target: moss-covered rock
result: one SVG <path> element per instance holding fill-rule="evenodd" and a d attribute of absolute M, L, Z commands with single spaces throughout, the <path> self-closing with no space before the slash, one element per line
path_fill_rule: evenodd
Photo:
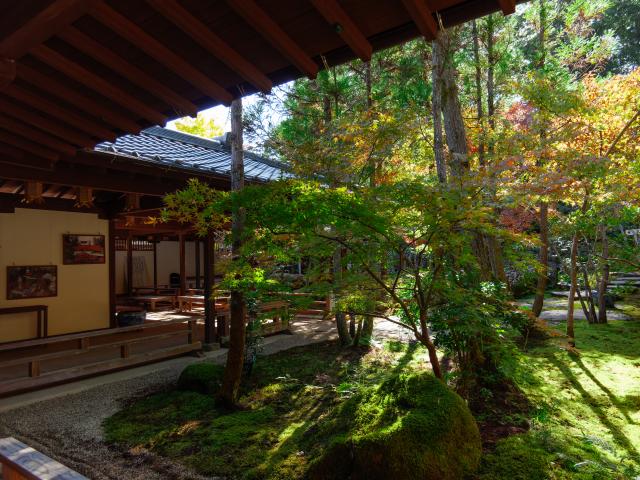
<path fill-rule="evenodd" d="M 353 479 L 381 480 L 391 479 L 450 480 L 463 478 L 477 469 L 481 454 L 481 442 L 477 425 L 464 401 L 441 382 L 429 374 L 406 374 L 392 377 L 377 387 L 349 400 L 329 426 L 335 433 L 330 445 L 325 454 L 312 464 L 309 473 L 310 480 Z M 351 425 L 345 434 L 344 425 Z"/>
<path fill-rule="evenodd" d="M 210 363 L 198 363 L 187 366 L 182 372 L 178 379 L 177 386 L 179 390 L 188 391 L 193 391 L 205 394 L 214 394 L 221 388 L 224 370 L 223 366 Z"/>

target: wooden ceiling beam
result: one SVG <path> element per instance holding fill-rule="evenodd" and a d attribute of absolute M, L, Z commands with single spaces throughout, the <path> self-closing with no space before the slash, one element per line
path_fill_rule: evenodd
<path fill-rule="evenodd" d="M 228 5 L 262 36 L 300 71 L 310 78 L 315 78 L 319 70 L 318 66 L 276 22 L 259 6 L 252 0 L 227 0 Z"/>
<path fill-rule="evenodd" d="M 86 12 L 90 2 L 86 0 L 55 0 L 14 32 L 0 41 L 0 56 L 16 60 L 27 54 L 32 48 L 44 42 L 57 33 L 61 28 L 72 23 Z"/>
<path fill-rule="evenodd" d="M 132 112 L 153 123 L 163 125 L 166 123 L 167 117 L 161 113 L 153 109 L 133 96 L 118 88 L 100 76 L 91 72 L 79 65 L 68 59 L 59 53 L 44 45 L 39 45 L 31 50 L 30 54 L 34 56 L 39 60 L 76 81 L 86 86 Z"/>
<path fill-rule="evenodd" d="M 89 113 L 103 119 L 108 123 L 124 131 L 134 133 L 139 133 L 142 128 L 132 119 L 82 94 L 58 81 L 22 64 L 17 65 L 17 76 L 40 89 L 52 94 L 77 107 L 80 111 Z"/>
<path fill-rule="evenodd" d="M 197 106 L 187 99 L 178 94 L 142 70 L 128 62 L 108 48 L 73 27 L 68 28 L 57 36 L 78 50 L 100 62 L 131 82 L 148 91 L 155 96 L 171 105 L 179 116 L 196 115 L 198 110 Z"/>
<path fill-rule="evenodd" d="M 373 48 L 371 44 L 349 16 L 338 3 L 336 0 L 310 0 L 315 8 L 335 30 L 342 38 L 355 54 L 363 61 L 368 61 L 371 59 Z"/>
<path fill-rule="evenodd" d="M 516 7 L 516 0 L 498 0 L 499 5 L 502 11 L 505 16 L 508 15 L 515 13 Z"/>
<path fill-rule="evenodd" d="M 97 0 L 89 11 L 93 17 L 154 59 L 171 70 L 179 76 L 198 88 L 206 95 L 227 105 L 233 100 L 233 96 L 223 87 L 195 68 L 188 62 L 165 46 L 134 23 L 108 6 L 103 0 Z"/>
<path fill-rule="evenodd" d="M 78 114 L 55 103 L 50 101 L 44 97 L 37 95 L 14 84 L 7 87 L 2 93 L 20 102 L 28 105 L 33 108 L 42 110 L 64 122 L 92 136 L 98 137 L 103 140 L 115 141 L 116 137 L 115 133 L 102 125 L 85 116 Z"/>
<path fill-rule="evenodd" d="M 96 143 L 93 139 L 65 126 L 59 122 L 44 117 L 37 113 L 28 110 L 18 105 L 3 98 L 0 98 L 0 111 L 5 114 L 36 127 L 42 130 L 50 133 L 68 142 L 81 147 L 93 147 Z"/>
<path fill-rule="evenodd" d="M 0 91 L 5 88 L 13 82 L 16 76 L 16 67 L 15 60 L 11 59 L 5 58 L 0 57 Z"/>
<path fill-rule="evenodd" d="M 438 26 L 432 15 L 432 13 L 426 3 L 426 0 L 402 0 L 403 4 L 423 36 L 428 40 L 433 40 L 436 38 L 438 31 Z"/>
<path fill-rule="evenodd" d="M 104 172 L 98 171 L 95 166 L 73 165 L 61 160 L 52 168 L 45 169 L 36 166 L 40 160 L 34 161 L 33 155 L 26 155 L 17 162 L 12 162 L 5 157 L 0 157 L 0 169 L 2 177 L 6 179 L 27 181 L 28 180 L 74 187 L 87 187 L 102 190 L 126 193 L 135 193 L 160 197 L 178 189 L 183 188 L 186 182 L 172 181 L 154 181 L 149 176 L 123 175 L 121 171 L 108 170 Z"/>
<path fill-rule="evenodd" d="M 273 86 L 271 80 L 262 72 L 230 46 L 203 23 L 184 8 L 175 0 L 146 0 L 150 5 L 169 21 L 173 23 L 211 54 L 220 60 L 254 86 L 265 93 L 269 93 Z"/>
<path fill-rule="evenodd" d="M 42 131 L 33 128 L 23 123 L 0 114 L 0 128 L 6 130 L 50 149 L 69 156 L 74 156 L 78 150 L 70 145 Z"/>
<path fill-rule="evenodd" d="M 4 131 L 0 129 L 0 142 L 2 142 L 23 151 L 28 152 L 48 160 L 55 163 L 59 158 L 58 154 L 51 150 L 40 146 L 31 141 Z M 4 175 L 4 168 L 3 170 L 3 177 Z"/>

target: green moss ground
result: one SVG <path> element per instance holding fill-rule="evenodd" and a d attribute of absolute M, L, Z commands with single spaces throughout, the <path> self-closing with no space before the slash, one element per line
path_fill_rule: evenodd
<path fill-rule="evenodd" d="M 363 350 L 343 350 L 333 342 L 297 348 L 258 360 L 251 379 L 243 385 L 242 410 L 230 412 L 217 408 L 212 396 L 194 392 L 176 390 L 153 395 L 132 404 L 106 421 L 104 426 L 107 440 L 135 452 L 144 449 L 178 460 L 203 474 L 226 476 L 243 479 L 299 479 L 307 469 L 310 462 L 319 457 L 334 439 L 332 432 L 325 434 L 317 430 L 317 424 L 331 417 L 337 408 L 366 387 L 377 384 L 390 372 L 409 371 L 426 371 L 427 366 L 425 352 L 420 348 L 391 343 L 386 348 L 367 352 Z"/>
<path fill-rule="evenodd" d="M 577 354 L 569 354 L 563 347 L 563 339 L 557 338 L 532 346 L 523 355 L 517 382 L 533 406 L 530 420 L 531 430 L 524 434 L 512 436 L 499 442 L 494 452 L 484 456 L 481 480 L 506 479 L 521 480 L 554 479 L 635 479 L 640 473 L 640 298 L 634 298 L 617 305 L 626 313 L 634 317 L 634 321 L 613 321 L 606 325 L 588 325 L 584 320 L 576 323 Z M 566 325 L 560 324 L 556 328 L 562 332 Z"/>
<path fill-rule="evenodd" d="M 216 407 L 211 396 L 189 391 L 173 391 L 157 394 L 138 401 L 107 420 L 104 431 L 108 440 L 133 452 L 144 449 L 175 459 L 202 473 L 241 479 L 297 479 L 336 441 L 335 428 L 329 433 L 321 426 L 340 421 L 339 408 L 366 388 L 378 384 L 391 373 L 428 370 L 425 352 L 419 347 L 393 343 L 382 349 L 367 351 L 341 350 L 336 344 L 327 343 L 298 348 L 259 359 L 252 378 L 243 385 L 242 410 L 233 412 L 223 411 Z M 538 342 L 529 341 L 527 352 L 520 352 L 515 381 L 528 399 L 529 411 L 486 411 L 478 414 L 479 423 L 490 417 L 492 425 L 497 419 L 507 426 L 529 423 L 530 431 L 501 440 L 485 452 L 477 480 L 516 480 L 559 479 L 564 480 L 633 479 L 640 475 L 640 297 L 618 306 L 635 319 L 591 326 L 581 321 L 576 323 L 577 354 L 568 354 L 561 336 Z M 503 394 L 495 392 L 485 392 L 489 399 Z"/>

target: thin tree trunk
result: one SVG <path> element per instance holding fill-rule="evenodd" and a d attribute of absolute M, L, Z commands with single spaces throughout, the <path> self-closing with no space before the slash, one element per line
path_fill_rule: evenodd
<path fill-rule="evenodd" d="M 242 375 L 246 335 L 246 316 L 247 312 L 246 303 L 243 292 L 239 290 L 232 290 L 230 302 L 230 334 L 229 349 L 219 398 L 223 404 L 232 407 L 237 403 Z M 238 98 L 231 103 L 232 155 L 231 184 L 232 191 L 240 191 L 244 185 L 243 133 L 242 128 L 242 99 Z M 232 260 L 237 262 L 240 252 L 245 220 L 245 213 L 243 208 L 234 207 L 232 214 Z"/>
<path fill-rule="evenodd" d="M 602 324 L 607 323 L 606 296 L 607 289 L 608 287 L 610 265 L 608 261 L 609 253 L 607 231 L 605 224 L 601 224 L 600 228 L 602 247 L 602 272 L 599 285 L 598 286 L 598 323 Z"/>
<path fill-rule="evenodd" d="M 476 107 L 479 133 L 478 150 L 478 158 L 481 169 L 485 167 L 485 140 L 484 117 L 484 113 L 482 93 L 482 70 L 480 57 L 479 38 L 478 29 L 476 20 L 472 20 L 473 49 L 475 67 Z"/>
<path fill-rule="evenodd" d="M 573 234 L 570 261 L 570 276 L 571 282 L 568 303 L 566 333 L 569 338 L 569 345 L 575 348 L 574 312 L 574 305 L 576 294 L 576 290 L 578 286 L 577 281 L 577 260 L 579 236 L 579 232 L 577 231 Z M 582 207 L 582 213 L 586 212 L 588 205 L 588 193 L 585 193 L 585 196 Z"/>
<path fill-rule="evenodd" d="M 586 295 L 589 309 L 589 313 L 586 317 L 589 323 L 597 323 L 597 318 L 593 295 L 590 283 L 588 277 L 588 273 L 587 269 L 584 264 L 582 269 L 584 282 L 586 291 Z"/>
<path fill-rule="evenodd" d="M 441 83 L 440 78 L 442 74 L 442 53 L 435 41 L 432 44 L 432 110 L 434 130 L 434 155 L 438 179 L 440 183 L 447 184 L 447 173 L 445 156 L 444 151 L 444 143 L 442 125 L 442 102 Z"/>
<path fill-rule="evenodd" d="M 540 239 L 541 245 L 538 259 L 540 264 L 537 279 L 536 294 L 532 308 L 532 311 L 535 316 L 539 316 L 542 310 L 544 302 L 544 295 L 547 287 L 549 266 L 548 261 L 549 244 L 548 241 L 548 205 L 546 201 L 542 200 L 539 206 Z M 543 68 L 545 64 L 546 52 L 546 5 L 545 0 L 539 0 L 540 6 L 539 56 L 538 61 L 539 68 Z M 544 153 L 545 146 L 546 132 L 544 129 L 540 132 L 541 146 Z M 544 155 L 542 152 L 537 164 L 540 166 L 544 164 Z"/>
<path fill-rule="evenodd" d="M 571 282 L 568 303 L 566 333 L 569 338 L 569 345 L 575 348 L 574 314 L 574 303 L 576 294 L 577 282 L 577 262 L 578 238 L 578 233 L 573 234 L 570 262 L 570 276 Z"/>
<path fill-rule="evenodd" d="M 495 65 L 496 61 L 494 51 L 494 19 L 492 14 L 487 17 L 487 55 L 488 59 L 487 78 L 487 106 L 489 130 L 489 135 L 488 150 L 489 156 L 492 156 L 494 152 L 494 143 L 493 138 L 495 127 Z"/>
<path fill-rule="evenodd" d="M 537 277 L 536 293 L 532 309 L 533 315 L 539 316 L 542 310 L 544 302 L 544 296 L 546 291 L 548 279 L 548 256 L 549 252 L 548 233 L 548 202 L 540 201 L 539 214 L 540 240 L 541 244 L 538 259 L 540 266 Z"/>
<path fill-rule="evenodd" d="M 349 332 L 349 327 L 345 313 L 340 310 L 342 309 L 335 309 L 335 305 L 336 293 L 340 287 L 342 276 L 342 252 L 340 247 L 338 247 L 334 250 L 333 257 L 333 264 L 332 268 L 333 278 L 333 284 L 334 288 L 332 298 L 332 307 L 335 312 L 335 318 L 339 339 L 341 344 L 346 346 L 352 344 L 353 340 Z"/>

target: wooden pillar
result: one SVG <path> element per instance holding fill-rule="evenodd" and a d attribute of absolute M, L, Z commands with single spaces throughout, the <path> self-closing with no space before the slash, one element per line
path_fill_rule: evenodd
<path fill-rule="evenodd" d="M 215 301 L 213 297 L 213 292 L 215 268 L 215 254 L 214 249 L 215 245 L 215 241 L 213 232 L 209 232 L 204 242 L 204 285 L 205 307 L 205 344 L 212 344 L 216 339 L 216 322 Z"/>
<path fill-rule="evenodd" d="M 133 239 L 130 231 L 127 238 L 127 260 L 126 264 L 127 270 L 127 294 L 132 297 L 133 291 L 133 254 L 132 245 Z"/>
<path fill-rule="evenodd" d="M 194 242 L 195 254 L 195 278 L 196 276 L 195 285 L 196 290 L 201 288 L 200 276 L 201 274 L 200 267 L 200 242 L 197 237 Z"/>
<path fill-rule="evenodd" d="M 111 328 L 116 327 L 116 265 L 115 238 L 115 219 L 110 218 L 108 222 L 108 233 L 107 237 L 108 247 L 108 264 L 109 286 L 109 324 Z"/>
<path fill-rule="evenodd" d="M 186 291 L 186 279 L 185 246 L 185 239 L 184 234 L 181 233 L 179 236 L 179 250 L 180 282 L 180 295 L 185 295 Z"/>
<path fill-rule="evenodd" d="M 154 293 L 157 292 L 158 286 L 158 279 L 157 258 L 157 241 L 154 237 L 153 242 L 153 283 Z"/>

